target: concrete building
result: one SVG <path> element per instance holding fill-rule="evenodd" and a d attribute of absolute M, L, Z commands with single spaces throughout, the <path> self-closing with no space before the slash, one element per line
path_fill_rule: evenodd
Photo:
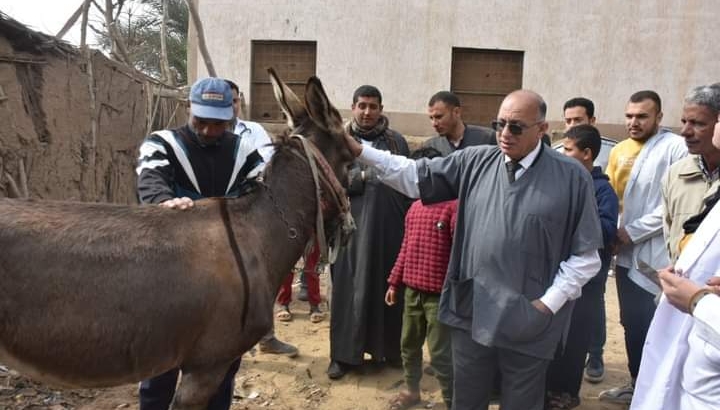
<path fill-rule="evenodd" d="M 624 107 L 631 92 L 652 88 L 663 97 L 664 125 L 678 127 L 683 95 L 693 86 L 720 81 L 720 43 L 716 35 L 720 17 L 718 0 L 612 0 L 600 1 L 558 0 L 368 0 L 361 2 L 322 0 L 195 0 L 203 23 L 206 41 L 218 75 L 234 79 L 246 93 L 251 119 L 268 122 L 280 120 L 280 113 L 273 99 L 265 68 L 272 65 L 301 92 L 306 77 L 314 73 L 323 81 L 332 101 L 340 108 L 350 109 L 352 91 L 361 84 L 374 84 L 383 92 L 385 112 L 391 117 L 391 124 L 406 134 L 425 135 L 433 134 L 426 113 L 427 100 L 435 92 L 447 88 L 460 94 L 468 123 L 487 124 L 496 114 L 499 103 L 507 92 L 520 87 L 532 89 L 545 96 L 551 128 L 561 128 L 563 102 L 571 97 L 584 96 L 596 102 L 598 123 L 604 134 L 624 138 Z M 207 74 L 191 27 L 188 64 L 190 80 Z"/>

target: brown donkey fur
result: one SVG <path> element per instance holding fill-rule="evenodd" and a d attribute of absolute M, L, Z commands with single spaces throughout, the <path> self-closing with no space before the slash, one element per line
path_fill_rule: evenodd
<path fill-rule="evenodd" d="M 298 140 L 282 136 L 276 143 L 276 152 L 265 172 L 264 180 L 254 192 L 238 199 L 209 199 L 196 202 L 196 207 L 183 211 L 157 207 L 7 199 L 0 200 L 0 361 L 34 378 L 60 385 L 78 387 L 109 386 L 141 380 L 179 366 L 183 375 L 172 408 L 176 410 L 204 409 L 232 361 L 250 349 L 272 327 L 272 304 L 278 287 L 302 253 L 315 228 L 317 203 L 309 164 Z M 341 181 L 352 158 L 345 141 L 341 116 L 328 100 L 319 80 L 313 77 L 307 82 L 304 105 L 271 71 L 271 78 L 277 97 L 295 133 L 304 135 L 319 149 Z M 337 207 L 329 207 L 324 219 L 331 223 L 338 215 Z M 231 237 L 233 233 L 239 255 L 234 255 Z"/>

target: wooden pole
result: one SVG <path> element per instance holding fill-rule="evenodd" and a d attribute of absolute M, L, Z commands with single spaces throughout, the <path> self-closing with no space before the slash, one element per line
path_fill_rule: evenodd
<path fill-rule="evenodd" d="M 20 186 L 20 192 L 23 198 L 29 198 L 29 191 L 28 187 L 27 174 L 25 168 L 25 164 L 23 159 L 19 157 L 18 164 L 18 170 Z"/>
<path fill-rule="evenodd" d="M 81 42 L 80 44 L 81 48 L 87 46 L 87 31 L 89 15 L 89 10 L 92 0 L 85 0 L 82 6 L 82 11 L 81 34 Z"/>
<path fill-rule="evenodd" d="M 61 29 L 55 36 L 58 39 L 62 39 L 69 29 L 74 25 L 81 14 L 85 6 L 85 0 L 80 6 L 72 15 Z"/>
<path fill-rule="evenodd" d="M 22 196 L 19 189 L 17 184 L 13 178 L 9 173 L 5 172 L 6 183 L 7 191 L 7 197 L 10 198 L 22 198 Z"/>
<path fill-rule="evenodd" d="M 166 37 L 167 37 L 168 2 L 168 0 L 162 0 L 162 12 L 163 14 L 161 23 L 160 36 L 161 51 L 160 60 L 160 67 L 164 82 L 165 82 L 171 86 L 175 86 L 175 79 L 170 68 L 168 57 Z"/>
<path fill-rule="evenodd" d="M 198 46 L 205 62 L 208 75 L 215 78 L 217 75 L 206 45 L 202 23 L 194 3 L 193 0 L 185 0 L 190 14 L 197 31 L 198 42 Z"/>
<path fill-rule="evenodd" d="M 96 179 L 97 172 L 96 168 L 97 134 L 97 118 L 98 114 L 94 68 L 92 59 L 93 51 L 86 47 L 84 50 L 86 55 L 87 63 L 90 118 L 90 136 L 89 141 L 85 140 L 82 143 L 85 147 L 88 153 L 87 162 L 82 164 L 81 182 L 90 184 L 84 186 L 84 191 L 81 195 L 85 201 L 90 200 L 95 201 L 97 192 Z M 85 189 L 90 190 L 90 195 L 87 195 Z"/>

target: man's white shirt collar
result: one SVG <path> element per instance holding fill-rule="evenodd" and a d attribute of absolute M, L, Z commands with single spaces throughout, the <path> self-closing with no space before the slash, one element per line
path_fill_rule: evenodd
<path fill-rule="evenodd" d="M 533 163 L 539 154 L 541 148 L 541 144 L 543 144 L 542 140 L 539 140 L 537 146 L 527 155 L 518 162 L 523 167 L 514 173 L 518 179 Z M 504 155 L 505 162 L 507 163 L 513 160 L 508 156 Z"/>

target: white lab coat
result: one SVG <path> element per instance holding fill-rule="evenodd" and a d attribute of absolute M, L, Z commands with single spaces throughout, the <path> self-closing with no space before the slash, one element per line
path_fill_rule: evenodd
<path fill-rule="evenodd" d="M 632 404 L 630 410 L 656 410 L 667 409 L 700 410 L 720 409 L 720 296 L 708 295 L 701 300 L 694 312 L 694 317 L 681 312 L 668 303 L 666 297 L 662 297 L 648 332 Z M 720 272 L 720 206 L 715 206 L 705 219 L 684 249 L 675 266 L 684 270 L 691 280 L 702 286 L 712 276 Z"/>

